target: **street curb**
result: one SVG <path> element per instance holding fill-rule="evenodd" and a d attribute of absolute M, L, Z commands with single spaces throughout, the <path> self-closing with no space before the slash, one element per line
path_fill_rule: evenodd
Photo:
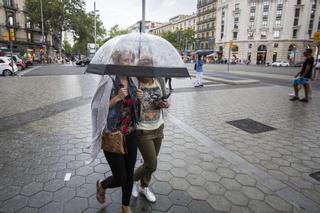
<path fill-rule="evenodd" d="M 203 74 L 203 78 L 207 80 L 215 81 L 221 83 L 233 85 L 240 85 L 257 84 L 261 82 L 258 80 L 249 79 L 241 80 L 229 80 L 221 78 L 208 76 L 204 75 Z M 191 75 L 190 73 L 190 76 L 195 77 L 196 75 L 192 73 Z"/>

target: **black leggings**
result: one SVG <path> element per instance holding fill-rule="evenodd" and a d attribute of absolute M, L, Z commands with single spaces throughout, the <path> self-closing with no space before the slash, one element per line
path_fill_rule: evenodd
<path fill-rule="evenodd" d="M 137 153 L 137 137 L 135 131 L 126 137 L 126 143 L 128 151 L 128 154 L 124 155 L 107 152 L 104 151 L 105 156 L 110 167 L 113 175 L 108 177 L 100 183 L 104 189 L 111 188 L 122 187 L 122 205 L 129 206 L 132 191 L 133 183 L 133 177 L 134 169 L 136 161 Z"/>

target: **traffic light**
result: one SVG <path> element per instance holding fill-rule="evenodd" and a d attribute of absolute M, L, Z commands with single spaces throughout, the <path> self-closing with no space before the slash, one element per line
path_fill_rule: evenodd
<path fill-rule="evenodd" d="M 3 35 L 4 42 L 5 41 L 7 41 L 8 43 L 9 39 L 9 35 L 8 31 L 5 31 Z"/>
<path fill-rule="evenodd" d="M 13 28 L 11 28 L 9 29 L 10 35 L 10 39 L 11 41 L 15 41 L 15 32 Z"/>

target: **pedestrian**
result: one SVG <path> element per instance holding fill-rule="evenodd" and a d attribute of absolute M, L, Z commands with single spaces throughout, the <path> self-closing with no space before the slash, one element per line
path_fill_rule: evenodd
<path fill-rule="evenodd" d="M 196 83 L 195 87 L 203 87 L 203 83 L 202 79 L 203 73 L 203 62 L 201 56 L 202 55 L 199 55 L 197 60 L 196 61 L 195 65 L 196 77 Z"/>
<path fill-rule="evenodd" d="M 311 94 L 311 89 L 310 82 L 309 82 L 312 77 L 312 68 L 314 63 L 314 59 L 312 56 L 312 49 L 306 49 L 305 53 L 304 51 L 304 56 L 306 57 L 305 61 L 300 72 L 296 74 L 295 78 L 293 81 L 294 92 L 295 91 L 294 97 L 291 98 L 290 101 L 294 101 L 298 100 L 304 102 L 308 102 L 309 100 L 309 94 Z M 300 85 L 303 85 L 305 92 L 305 96 L 304 98 L 300 100 L 299 97 L 299 89 Z"/>
<path fill-rule="evenodd" d="M 172 78 L 165 78 L 165 83 L 167 84 L 168 81 L 169 89 L 171 91 L 173 91 L 172 84 Z"/>
<path fill-rule="evenodd" d="M 138 142 L 135 129 L 136 124 L 138 120 L 138 112 L 137 105 L 139 96 L 142 99 L 142 91 L 137 89 L 137 82 L 135 78 L 130 78 L 126 76 L 119 76 L 111 77 L 107 76 L 102 79 L 94 96 L 92 103 L 93 142 L 91 150 L 91 156 L 93 160 L 96 157 L 102 147 L 108 147 L 110 144 L 107 138 L 121 138 L 123 153 L 115 152 L 111 149 L 104 148 L 103 152 L 113 174 L 103 180 L 96 180 L 96 198 L 100 204 L 106 202 L 105 193 L 108 188 L 112 188 L 121 187 L 122 191 L 122 213 L 132 212 L 129 206 L 133 183 L 133 175 L 137 153 L 137 144 Z M 128 51 L 117 51 L 112 55 L 113 63 L 120 65 L 131 65 L 134 61 L 134 55 Z"/>
<path fill-rule="evenodd" d="M 144 77 L 139 79 L 139 86 L 143 93 L 143 98 L 140 104 L 140 120 L 137 126 L 137 135 L 139 139 L 138 146 L 140 152 L 144 161 L 142 165 L 135 170 L 134 175 L 134 182 L 140 181 L 140 186 L 136 183 L 134 184 L 132 194 L 133 197 L 138 197 L 139 192 L 144 195 L 149 202 L 155 202 L 156 198 L 154 194 L 150 189 L 149 186 L 152 175 L 157 170 L 157 159 L 164 135 L 163 133 L 164 127 L 164 121 L 162 109 L 170 107 L 166 96 L 165 81 L 161 78 L 148 78 Z M 145 58 L 142 62 L 142 66 L 152 66 L 152 59 Z"/>

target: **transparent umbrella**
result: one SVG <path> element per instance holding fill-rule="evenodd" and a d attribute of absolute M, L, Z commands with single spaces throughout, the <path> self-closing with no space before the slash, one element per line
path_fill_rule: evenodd
<path fill-rule="evenodd" d="M 143 33 L 131 33 L 124 35 L 118 36 L 105 43 L 97 52 L 86 69 L 86 73 L 92 73 L 102 75 L 122 75 L 138 77 L 190 77 L 187 69 L 181 57 L 176 49 L 166 40 L 160 37 Z"/>

